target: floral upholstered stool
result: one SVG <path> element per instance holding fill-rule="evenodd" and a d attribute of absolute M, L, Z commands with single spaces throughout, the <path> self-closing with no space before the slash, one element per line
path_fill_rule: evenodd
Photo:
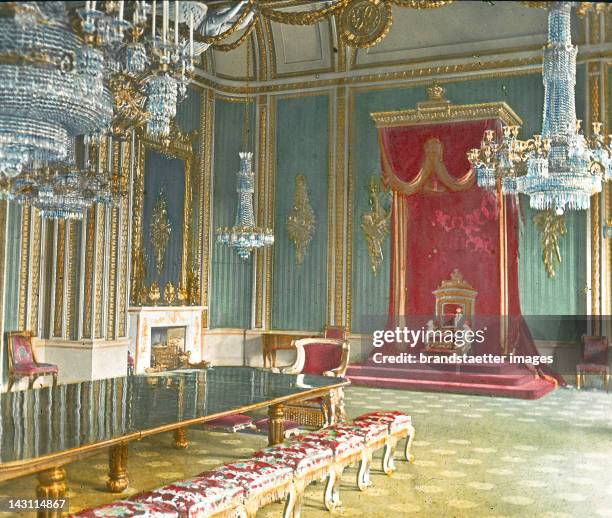
<path fill-rule="evenodd" d="M 111 517 L 124 518 L 132 517 L 145 518 L 178 518 L 179 514 L 174 506 L 162 503 L 150 503 L 138 502 L 127 500 L 121 500 L 113 503 L 101 506 L 97 508 L 88 509 L 74 514 L 68 515 L 72 518 L 107 518 Z"/>
<path fill-rule="evenodd" d="M 357 486 L 359 490 L 363 491 L 371 485 L 370 475 L 370 471 L 373 455 L 376 450 L 386 447 L 391 439 L 388 430 L 388 426 L 383 423 L 362 421 L 353 425 L 342 424 L 334 426 L 338 433 L 342 433 L 356 435 L 362 438 L 365 453 L 360 463 L 357 475 Z"/>
<path fill-rule="evenodd" d="M 211 480 L 205 477 L 200 476 L 190 479 L 176 482 L 150 492 L 141 493 L 132 498 L 133 502 L 145 505 L 162 505 L 171 506 L 176 512 L 175 516 L 194 518 L 212 517 L 217 518 L 233 518 L 239 516 L 245 516 L 245 511 L 243 506 L 245 491 L 243 487 L 237 484 L 230 482 Z"/>
<path fill-rule="evenodd" d="M 265 461 L 258 459 L 252 459 L 227 464 L 217 469 L 203 473 L 199 477 L 233 487 L 240 486 L 244 491 L 243 499 L 247 518 L 255 518 L 258 509 L 270 503 L 282 500 L 287 497 L 283 517 L 288 518 L 292 512 L 292 506 L 295 500 L 294 496 L 289 494 L 294 492 L 293 481 L 293 471 L 289 466 L 271 459 Z"/>
<path fill-rule="evenodd" d="M 222 417 L 207 422 L 204 424 L 205 429 L 226 431 L 234 433 L 242 430 L 255 428 L 251 417 L 244 414 L 235 414 Z"/>
<path fill-rule="evenodd" d="M 294 502 L 288 502 L 287 506 L 292 508 L 293 518 L 299 518 L 301 514 L 302 499 L 305 488 L 312 482 L 316 480 L 322 480 L 333 475 L 333 469 L 334 455 L 332 450 L 326 446 L 313 443 L 294 443 L 289 445 L 279 445 L 262 450 L 256 453 L 253 457 L 268 462 L 275 462 L 285 464 L 293 470 L 294 492 L 290 493 L 288 498 L 294 498 Z"/>
<path fill-rule="evenodd" d="M 346 467 L 354 464 L 358 461 L 365 462 L 366 458 L 366 454 L 363 437 L 355 433 L 348 432 L 343 426 L 335 426 L 310 433 L 307 435 L 300 435 L 295 438 L 295 442 L 301 444 L 312 445 L 311 444 L 331 449 L 334 456 L 331 471 L 327 478 L 324 495 L 324 502 L 326 509 L 330 511 L 340 506 L 339 491 L 342 474 Z"/>
<path fill-rule="evenodd" d="M 363 423 L 375 423 L 384 424 L 388 426 L 389 439 L 385 447 L 382 463 L 382 469 L 387 474 L 391 474 L 395 469 L 394 454 L 397 442 L 403 438 L 406 438 L 404 449 L 404 457 L 406 461 L 411 462 L 415 459 L 410 452 L 415 433 L 415 430 L 412 424 L 410 416 L 400 411 L 377 411 L 364 414 L 354 419 L 354 424 L 359 425 Z"/>

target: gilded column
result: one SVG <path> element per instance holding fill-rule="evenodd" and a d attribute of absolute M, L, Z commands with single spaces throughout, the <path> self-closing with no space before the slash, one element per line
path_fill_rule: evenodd
<path fill-rule="evenodd" d="M 96 220 L 95 222 L 96 207 L 91 207 L 87 212 L 83 223 L 85 238 L 82 247 L 84 258 L 84 269 L 83 312 L 82 337 L 92 339 L 93 337 L 93 320 L 94 298 L 93 292 L 94 286 L 94 270 L 95 242 Z"/>

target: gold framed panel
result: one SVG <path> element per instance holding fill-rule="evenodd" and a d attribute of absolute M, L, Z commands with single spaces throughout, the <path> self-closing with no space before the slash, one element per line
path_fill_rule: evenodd
<path fill-rule="evenodd" d="M 143 233 L 144 196 L 145 176 L 145 160 L 147 152 L 152 151 L 167 157 L 182 160 L 184 164 L 185 185 L 183 207 L 181 269 L 180 281 L 183 286 L 187 286 L 188 277 L 194 264 L 191 224 L 193 207 L 193 200 L 192 177 L 195 158 L 193 147 L 197 134 L 196 132 L 186 133 L 181 132 L 174 124 L 169 135 L 163 139 L 152 138 L 143 131 L 137 132 L 136 149 L 136 167 L 134 179 L 133 239 L 132 258 L 132 282 L 131 305 L 136 306 L 145 305 L 144 296 L 142 289 L 145 285 L 145 275 Z"/>

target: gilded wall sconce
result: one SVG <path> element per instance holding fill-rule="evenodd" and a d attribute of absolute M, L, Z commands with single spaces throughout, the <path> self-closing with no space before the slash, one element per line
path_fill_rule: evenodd
<path fill-rule="evenodd" d="M 316 217 L 309 199 L 305 176 L 302 174 L 297 174 L 295 181 L 295 195 L 293 208 L 287 220 L 287 230 L 289 238 L 293 243 L 295 248 L 295 261 L 298 266 L 303 263 L 306 251 L 313 237 L 315 229 Z"/>
<path fill-rule="evenodd" d="M 559 242 L 559 238 L 567 233 L 567 229 L 564 215 L 556 215 L 552 210 L 537 212 L 533 218 L 533 222 L 541 233 L 542 259 L 549 277 L 552 278 L 556 276 L 556 264 L 561 262 L 561 256 Z"/>
<path fill-rule="evenodd" d="M 382 246 L 390 230 L 390 224 L 391 210 L 383 208 L 383 203 L 386 193 L 381 193 L 380 182 L 374 174 L 370 180 L 368 186 L 370 210 L 362 214 L 361 228 L 364 234 L 369 254 L 371 267 L 375 275 L 377 274 L 384 258 Z"/>

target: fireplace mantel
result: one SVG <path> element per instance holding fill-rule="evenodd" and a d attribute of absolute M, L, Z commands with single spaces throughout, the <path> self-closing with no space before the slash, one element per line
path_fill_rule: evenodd
<path fill-rule="evenodd" d="M 135 370 L 137 374 L 143 373 L 150 366 L 151 354 L 151 329 L 159 327 L 185 327 L 185 350 L 191 352 L 190 362 L 196 363 L 202 361 L 202 314 L 206 308 L 202 306 L 148 306 L 144 307 L 129 307 L 131 349 L 135 362 Z"/>

